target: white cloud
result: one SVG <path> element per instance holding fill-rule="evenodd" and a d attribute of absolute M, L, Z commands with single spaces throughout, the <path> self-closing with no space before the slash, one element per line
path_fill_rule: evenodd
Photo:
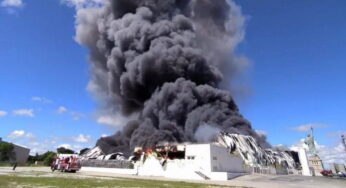
<path fill-rule="evenodd" d="M 7 136 L 8 138 L 13 139 L 17 139 L 23 137 L 25 133 L 25 131 L 21 130 L 16 130 L 14 131 Z"/>
<path fill-rule="evenodd" d="M 88 135 L 79 134 L 77 137 L 76 137 L 72 139 L 76 142 L 82 143 L 86 143 L 89 142 L 91 137 Z"/>
<path fill-rule="evenodd" d="M 9 141 L 13 142 L 18 145 L 21 145 L 25 147 L 30 148 L 30 155 L 34 155 L 37 153 L 42 154 L 48 151 L 55 151 L 59 147 L 63 147 L 74 150 L 74 151 L 78 151 L 83 148 L 90 147 L 88 142 L 84 142 L 86 141 L 90 141 L 91 136 L 81 134 L 76 137 L 62 137 L 52 136 L 48 139 L 41 139 L 41 137 L 37 137 L 31 133 L 27 132 L 23 130 L 15 130 L 6 137 L 10 140 Z"/>
<path fill-rule="evenodd" d="M 56 149 L 60 147 L 64 147 L 75 151 L 79 151 L 81 148 L 85 148 L 87 146 L 83 145 L 86 143 L 79 143 L 81 142 L 75 143 L 73 143 L 73 138 L 69 137 L 51 137 L 50 139 L 42 140 L 34 140 L 27 142 L 28 148 L 30 148 L 31 149 L 30 154 L 32 155 L 36 154 L 36 152 L 40 154 L 44 153 L 48 151 L 56 151 Z"/>
<path fill-rule="evenodd" d="M 81 118 L 85 117 L 85 114 L 77 112 L 72 112 L 70 113 L 72 117 L 72 120 L 79 120 Z"/>
<path fill-rule="evenodd" d="M 104 1 L 105 0 L 61 0 L 61 2 L 69 6 L 75 7 L 76 9 L 87 8 L 99 7 L 103 5 Z"/>
<path fill-rule="evenodd" d="M 22 0 L 4 0 L 1 2 L 1 6 L 4 7 L 19 7 L 23 6 L 23 4 Z"/>
<path fill-rule="evenodd" d="M 65 143 L 63 144 L 61 144 L 56 147 L 57 148 L 63 147 L 67 149 L 70 149 L 76 152 L 80 151 L 82 148 L 85 148 L 81 145 L 73 145 Z"/>
<path fill-rule="evenodd" d="M 102 138 L 107 137 L 109 136 L 106 134 L 102 134 L 101 136 Z"/>
<path fill-rule="evenodd" d="M 10 133 L 7 137 L 10 141 L 15 142 L 16 145 L 20 145 L 26 147 L 30 149 L 30 153 L 31 155 L 35 155 L 37 153 L 41 154 L 49 150 L 51 150 L 52 152 L 51 145 L 48 144 L 47 141 L 42 141 L 38 140 L 36 136 L 33 134 L 29 132 L 25 132 L 24 130 L 14 130 L 14 131 Z"/>
<path fill-rule="evenodd" d="M 323 145 L 317 145 L 316 147 L 319 155 L 325 164 L 326 163 L 346 163 L 346 152 L 344 146 L 340 143 L 337 145 L 332 147 L 328 147 Z"/>
<path fill-rule="evenodd" d="M 328 137 L 341 137 L 341 135 L 346 135 L 346 131 L 338 131 L 334 132 L 330 132 L 326 134 Z"/>
<path fill-rule="evenodd" d="M 34 110 L 32 109 L 17 109 L 19 110 L 15 110 L 14 109 L 13 114 L 17 116 L 21 116 L 34 117 Z"/>
<path fill-rule="evenodd" d="M 28 142 L 26 142 L 27 147 L 30 148 L 30 155 L 35 155 L 36 153 L 41 154 L 42 154 L 48 151 L 56 151 L 57 147 L 56 148 L 56 143 L 52 143 L 52 141 L 51 141 L 53 137 L 51 139 L 39 140 L 32 140 Z"/>
<path fill-rule="evenodd" d="M 84 146 L 78 145 L 73 145 L 72 147 L 75 152 L 76 150 L 76 152 L 81 150 L 83 147 Z"/>
<path fill-rule="evenodd" d="M 41 143 L 35 141 L 33 142 L 28 143 L 28 145 L 35 146 L 39 146 L 40 144 Z"/>
<path fill-rule="evenodd" d="M 337 144 L 339 145 L 330 146 L 320 145 L 315 141 L 315 145 L 316 147 L 317 153 L 322 160 L 325 165 L 327 165 L 331 163 L 346 163 L 346 153 L 345 149 L 341 143 Z M 308 146 L 304 143 L 304 139 L 301 139 L 301 140 L 290 147 L 291 150 L 297 151 L 299 147 L 300 148 L 305 148 L 308 152 Z"/>
<path fill-rule="evenodd" d="M 48 147 L 44 145 L 35 145 L 27 147 L 30 148 L 30 155 L 36 155 L 36 153 L 41 154 L 42 154 L 50 150 L 51 151 L 55 151 L 53 150 L 52 150 Z"/>
<path fill-rule="evenodd" d="M 68 149 L 72 149 L 71 145 L 69 144 L 61 144 L 56 147 L 58 148 L 63 147 Z"/>
<path fill-rule="evenodd" d="M 31 100 L 37 102 L 48 103 L 52 103 L 53 101 L 44 97 L 39 97 L 35 96 L 37 97 L 32 97 Z"/>
<path fill-rule="evenodd" d="M 36 137 L 31 133 L 27 133 L 23 130 L 14 130 L 14 131 L 10 133 L 7 137 L 10 139 L 14 140 L 23 139 L 33 139 Z"/>
<path fill-rule="evenodd" d="M 307 124 L 295 127 L 291 127 L 288 129 L 296 131 L 303 132 L 309 131 L 311 127 L 314 128 L 322 128 L 327 127 L 329 126 L 325 124 L 321 124 L 316 123 L 312 124 Z"/>
<path fill-rule="evenodd" d="M 61 106 L 57 109 L 57 113 L 61 114 L 68 111 L 66 107 L 62 106 Z"/>
<path fill-rule="evenodd" d="M 69 110 L 65 107 L 63 106 L 61 106 L 55 111 L 59 114 L 63 114 L 67 112 L 69 112 L 70 117 L 71 115 L 72 120 L 76 120 L 76 121 L 86 116 L 85 114 L 78 112 Z"/>
<path fill-rule="evenodd" d="M 7 115 L 8 113 L 5 111 L 0 110 L 0 117 L 3 117 Z"/>
<path fill-rule="evenodd" d="M 32 139 L 36 138 L 34 137 L 36 136 L 31 133 L 26 133 L 25 138 Z"/>
<path fill-rule="evenodd" d="M 125 117 L 120 114 L 117 114 L 113 116 L 109 115 L 103 115 L 97 118 L 97 123 L 105 125 L 113 126 L 117 127 L 118 126 L 120 127 L 125 126 L 129 119 Z"/>
<path fill-rule="evenodd" d="M 300 139 L 300 140 L 291 146 L 290 149 L 294 151 L 298 151 L 300 147 L 301 148 L 308 149 L 308 147 L 305 143 L 304 145 L 304 139 Z"/>

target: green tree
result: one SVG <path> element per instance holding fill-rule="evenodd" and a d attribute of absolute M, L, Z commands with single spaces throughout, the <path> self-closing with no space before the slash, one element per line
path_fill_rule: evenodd
<path fill-rule="evenodd" d="M 37 161 L 39 161 L 40 156 L 37 152 L 35 155 L 35 156 L 30 155 L 28 158 L 28 161 L 26 161 L 30 164 L 33 164 Z"/>
<path fill-rule="evenodd" d="M 39 161 L 43 161 L 44 165 L 45 165 L 49 166 L 52 162 L 56 156 L 56 153 L 54 152 L 49 151 L 39 156 Z"/>
<path fill-rule="evenodd" d="M 11 160 L 11 159 L 13 160 L 15 155 L 13 149 L 14 148 L 12 144 L 4 142 L 1 142 L 0 145 L 0 161 L 6 161 L 6 162 Z"/>
<path fill-rule="evenodd" d="M 75 152 L 73 150 L 62 147 L 58 147 L 60 148 L 57 148 L 57 153 L 62 154 L 74 154 Z"/>

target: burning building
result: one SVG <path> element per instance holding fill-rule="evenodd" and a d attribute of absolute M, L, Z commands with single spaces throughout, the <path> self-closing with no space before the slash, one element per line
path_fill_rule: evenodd
<path fill-rule="evenodd" d="M 97 143 L 106 153 L 121 152 L 129 156 L 136 146 L 148 147 L 163 142 L 173 142 L 180 143 L 187 142 L 198 143 L 205 139 L 205 132 L 199 130 L 205 125 L 217 132 L 221 131 L 252 136 L 264 147 L 268 147 L 266 141 L 253 130 L 249 122 L 240 114 L 237 106 L 231 96 L 229 91 L 222 89 L 243 65 L 244 59 L 236 56 L 233 52 L 237 44 L 241 41 L 243 34 L 243 18 L 238 7 L 234 3 L 224 0 L 169 0 L 165 1 L 155 0 L 106 0 L 103 5 L 98 8 L 82 9 L 77 14 L 76 38 L 79 43 L 88 47 L 90 51 L 91 79 L 88 87 L 100 101 L 102 108 L 102 113 L 115 116 L 118 112 L 133 119 L 124 126 L 123 130 L 110 137 L 100 138 Z"/>
<path fill-rule="evenodd" d="M 76 18 L 76 41 L 90 50 L 89 60 L 91 68 L 91 78 L 88 88 L 100 102 L 102 114 L 113 116 L 120 114 L 130 119 L 123 129 L 111 136 L 100 138 L 97 142 L 97 148 L 102 151 L 104 156 L 121 152 L 125 157 L 130 157 L 135 148 L 140 147 L 144 152 L 154 148 L 157 157 L 172 161 L 181 160 L 185 161 L 174 165 L 190 165 L 192 161 L 199 161 L 207 166 L 202 165 L 206 174 L 217 171 L 224 167 L 228 167 L 228 162 L 236 168 L 244 164 L 248 165 L 263 164 L 281 164 L 283 159 L 291 166 L 292 159 L 287 154 L 265 149 L 270 147 L 264 136 L 256 133 L 249 122 L 240 113 L 236 104 L 228 90 L 230 81 L 246 63 L 246 58 L 237 56 L 234 52 L 236 47 L 244 36 L 243 25 L 244 19 L 238 6 L 231 1 L 222 0 L 106 0 L 99 7 L 79 9 Z M 162 143 L 175 143 L 177 148 L 159 148 Z M 214 165 L 214 158 L 225 160 L 222 166 Z M 220 132 L 225 132 L 221 137 L 224 143 L 212 144 L 200 144 L 216 142 L 220 137 Z M 191 143 L 185 146 L 184 154 L 178 149 L 182 143 Z M 199 147 L 208 152 L 204 156 L 197 152 Z M 153 161 L 152 165 L 162 169 L 163 165 Z M 236 169 L 222 169 L 224 172 L 237 171 Z M 143 163 L 139 169 L 143 169 L 147 163 Z M 192 168 L 197 172 L 204 174 L 200 170 Z M 240 173 L 246 172 L 243 167 Z M 220 153 L 216 157 L 214 151 Z M 230 155 L 235 152 L 239 156 Z M 164 164 L 172 165 L 172 162 Z"/>
<path fill-rule="evenodd" d="M 253 137 L 235 134 L 221 133 L 217 137 L 217 141 L 210 143 L 182 143 L 178 144 L 164 143 L 149 148 L 139 147 L 135 148 L 132 156 L 127 160 L 108 160 L 104 155 L 94 156 L 95 151 L 101 151 L 98 146 L 88 152 L 82 157 L 85 161 L 81 162 L 84 164 L 83 170 L 90 171 L 98 171 L 149 176 L 161 176 L 169 178 L 188 179 L 203 180 L 201 179 L 226 180 L 245 174 L 254 173 L 279 174 L 296 174 L 300 173 L 300 161 L 297 152 L 265 148 L 263 148 L 257 143 Z M 107 167 L 105 168 L 94 168 L 95 164 L 100 164 L 96 167 Z M 86 159 L 92 156 L 94 160 Z M 115 162 L 119 165 L 114 167 Z M 112 156 L 113 154 L 107 155 Z"/>

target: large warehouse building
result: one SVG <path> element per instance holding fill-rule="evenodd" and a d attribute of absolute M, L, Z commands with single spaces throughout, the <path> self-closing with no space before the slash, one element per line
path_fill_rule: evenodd
<path fill-rule="evenodd" d="M 261 148 L 251 136 L 238 135 L 234 134 L 221 134 L 219 141 L 213 143 L 195 144 L 188 143 L 180 144 L 168 144 L 158 145 L 150 149 L 144 150 L 140 147 L 135 148 L 134 155 L 128 160 L 121 160 L 119 157 L 120 153 L 117 153 L 105 155 L 99 147 L 93 148 L 82 156 L 82 170 L 87 171 L 104 172 L 108 172 L 148 176 L 157 176 L 180 179 L 190 179 L 199 180 L 203 179 L 220 180 L 227 180 L 248 173 L 258 173 L 281 174 L 298 173 L 295 167 L 297 162 L 289 151 L 277 151 Z"/>

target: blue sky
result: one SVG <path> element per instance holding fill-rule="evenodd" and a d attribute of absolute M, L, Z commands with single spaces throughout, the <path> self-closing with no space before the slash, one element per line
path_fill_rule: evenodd
<path fill-rule="evenodd" d="M 320 128 L 316 128 L 316 136 L 319 142 L 325 144 L 331 144 L 337 140 L 326 137 L 329 132 L 345 131 L 346 109 L 342 107 L 346 105 L 346 78 L 343 73 L 346 67 L 345 57 L 346 45 L 346 21 L 346 2 L 341 0 L 326 1 L 310 0 L 299 1 L 283 0 L 264 0 L 259 3 L 251 0 L 239 0 L 235 1 L 242 7 L 243 12 L 248 18 L 246 29 L 246 36 L 238 51 L 248 57 L 253 64 L 249 74 L 251 82 L 252 95 L 241 105 L 241 109 L 245 116 L 252 122 L 254 127 L 266 131 L 270 142 L 275 144 L 282 143 L 288 144 L 304 136 L 304 132 L 289 131 L 286 127 L 293 127 L 311 123 L 326 124 Z"/>
<path fill-rule="evenodd" d="M 345 56 L 346 46 L 346 2 L 342 0 L 306 0 L 302 1 L 284 0 L 236 0 L 246 18 L 246 37 L 237 49 L 238 53 L 247 57 L 252 64 L 246 74 L 246 86 L 249 92 L 245 96 L 235 95 L 242 114 L 251 121 L 255 129 L 264 131 L 272 145 L 282 144 L 290 146 L 305 136 L 307 124 L 315 126 L 316 137 L 320 144 L 332 147 L 339 141 L 338 134 L 345 132 L 346 110 L 342 107 L 346 106 L 346 78 L 343 73 L 346 68 Z M 10 1 L 23 3 L 10 6 L 2 3 L 0 7 L 0 84 L 0 136 L 7 140 L 25 145 L 39 152 L 65 144 L 76 150 L 94 145 L 96 140 L 103 134 L 110 134 L 121 127 L 105 125 L 97 123 L 97 104 L 86 88 L 89 79 L 87 57 L 87 50 L 80 46 L 74 41 L 75 25 L 75 9 L 57 0 L 5 0 Z"/>

